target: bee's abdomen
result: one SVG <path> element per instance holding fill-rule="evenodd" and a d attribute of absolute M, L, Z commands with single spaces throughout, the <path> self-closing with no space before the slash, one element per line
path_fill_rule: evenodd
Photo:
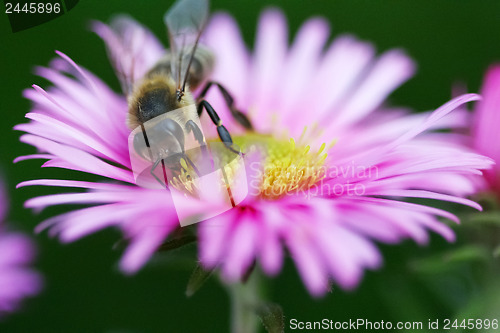
<path fill-rule="evenodd" d="M 172 74 L 171 71 L 171 55 L 168 53 L 162 57 L 146 74 L 145 77 L 153 77 L 156 75 L 164 75 L 169 76 Z"/>
<path fill-rule="evenodd" d="M 199 85 L 207 80 L 213 71 L 214 65 L 214 55 L 207 49 L 199 45 L 196 50 L 189 69 L 189 73 L 187 78 L 187 82 L 191 89 L 196 89 Z M 149 70 L 145 77 L 150 78 L 159 75 L 171 76 L 172 72 L 171 68 L 172 64 L 172 59 L 171 54 L 168 53 L 159 60 L 151 70 Z M 190 62 L 191 54 L 188 53 L 184 55 L 183 64 L 186 65 Z M 177 69 L 182 71 L 182 76 L 183 74 L 182 69 Z M 181 85 L 183 82 L 180 82 Z"/>
<path fill-rule="evenodd" d="M 214 64 L 214 56 L 209 50 L 199 46 L 195 53 L 189 72 L 188 82 L 191 89 L 196 89 L 202 83 L 208 79 L 213 70 Z"/>

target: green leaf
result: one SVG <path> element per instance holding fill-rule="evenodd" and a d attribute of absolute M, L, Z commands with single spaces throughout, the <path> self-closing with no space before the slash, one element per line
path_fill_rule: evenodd
<path fill-rule="evenodd" d="M 160 246 L 158 250 L 158 252 L 163 252 L 173 250 L 196 241 L 197 240 L 196 236 L 189 234 L 185 234 L 167 241 Z"/>
<path fill-rule="evenodd" d="M 482 206 L 485 211 L 498 211 L 500 208 L 499 202 L 500 204 L 500 199 L 496 194 L 492 192 L 487 192 L 489 193 L 483 193 L 479 195 L 478 194 L 474 200 L 475 201 L 476 201 Z"/>
<path fill-rule="evenodd" d="M 500 245 L 498 245 L 493 251 L 493 256 L 496 258 L 500 257 Z"/>
<path fill-rule="evenodd" d="M 478 245 L 468 245 L 459 248 L 455 250 L 449 251 L 442 257 L 447 262 L 453 263 L 456 262 L 481 261 L 485 261 L 490 257 L 488 252 L 485 247 Z"/>
<path fill-rule="evenodd" d="M 254 260 L 253 262 L 246 271 L 243 275 L 241 279 L 241 281 L 242 283 L 246 283 L 250 277 L 256 266 L 256 261 Z"/>
<path fill-rule="evenodd" d="M 479 224 L 484 225 L 489 225 L 500 226 L 500 211 L 491 211 L 489 212 L 480 212 L 468 215 L 468 217 L 464 219 L 464 222 L 468 224 L 468 225 L 472 224 L 477 225 Z"/>
<path fill-rule="evenodd" d="M 485 262 L 492 256 L 485 247 L 478 245 L 468 245 L 455 249 L 414 261 L 409 266 L 414 270 L 423 273 L 433 273 L 442 272 L 453 268 L 462 263 L 471 262 Z"/>
<path fill-rule="evenodd" d="M 265 328 L 268 333 L 280 333 L 284 332 L 284 316 L 282 308 L 277 304 L 272 303 L 268 302 L 258 304 L 256 307 L 256 313 L 260 318 Z"/>
<path fill-rule="evenodd" d="M 195 268 L 188 282 L 186 290 L 186 297 L 190 297 L 199 290 L 212 274 L 214 272 L 215 268 L 210 270 L 204 270 L 200 264 L 198 264 Z"/>

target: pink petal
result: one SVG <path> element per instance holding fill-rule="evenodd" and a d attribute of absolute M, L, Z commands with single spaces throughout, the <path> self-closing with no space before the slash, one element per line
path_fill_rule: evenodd
<path fill-rule="evenodd" d="M 307 230 L 300 230 L 299 228 L 295 228 L 290 231 L 289 235 L 285 240 L 287 246 L 300 274 L 301 275 L 308 290 L 314 296 L 321 296 L 328 290 L 328 282 L 326 268 L 316 247 L 315 240 L 314 238 L 307 234 Z"/>
<path fill-rule="evenodd" d="M 250 82 L 249 96 L 250 104 L 255 105 L 255 111 L 254 119 L 264 119 L 261 121 L 256 121 L 254 126 L 262 132 L 269 131 L 270 119 L 270 111 L 277 109 L 278 104 L 277 100 L 270 92 L 276 91 L 281 85 L 281 74 L 283 71 L 283 64 L 287 53 L 288 45 L 287 35 L 288 35 L 286 18 L 280 10 L 272 9 L 263 12 L 259 20 L 257 35 L 255 42 L 254 60 L 252 66 Z"/>
<path fill-rule="evenodd" d="M 252 263 L 260 244 L 260 240 L 258 232 L 258 227 L 255 220 L 243 215 L 235 226 L 230 239 L 228 247 L 230 250 L 227 254 L 223 266 L 222 272 L 225 279 L 232 281 L 239 279 L 243 276 Z"/>
<path fill-rule="evenodd" d="M 31 135 L 23 135 L 20 140 L 25 143 L 30 144 L 42 150 L 58 157 L 61 161 L 71 165 L 74 170 L 78 170 L 93 173 L 107 177 L 128 182 L 133 182 L 133 177 L 130 171 L 121 169 L 111 165 L 83 151 L 67 146 L 53 142 L 49 140 Z"/>
<path fill-rule="evenodd" d="M 128 247 L 120 262 L 120 266 L 121 270 L 128 274 L 133 274 L 143 266 L 156 251 L 160 245 L 164 242 L 169 233 L 178 225 L 176 220 L 169 220 L 166 216 L 150 214 L 143 219 L 137 218 L 134 223 L 146 225 L 140 231 L 128 235 L 131 239 L 131 243 Z"/>
<path fill-rule="evenodd" d="M 322 50 L 329 35 L 329 25 L 325 20 L 318 18 L 314 18 L 307 21 L 299 30 L 284 65 L 283 73 L 295 73 L 292 75 L 288 75 L 288 79 L 282 81 L 282 85 L 279 90 L 281 103 L 278 107 L 284 111 L 288 111 L 288 114 L 283 114 L 286 125 L 292 125 L 287 121 L 295 115 L 303 114 L 303 108 L 307 99 L 303 98 L 303 94 L 308 92 L 310 88 L 310 83 L 316 70 L 316 63 L 319 61 Z"/>
<path fill-rule="evenodd" d="M 366 77 L 361 83 L 343 107 L 338 116 L 335 118 L 336 126 L 340 127 L 348 125 L 360 120 L 378 107 L 392 91 L 412 76 L 415 70 L 415 66 L 411 59 L 406 56 L 402 51 L 396 50 L 391 50 L 380 57 L 368 73 Z"/>

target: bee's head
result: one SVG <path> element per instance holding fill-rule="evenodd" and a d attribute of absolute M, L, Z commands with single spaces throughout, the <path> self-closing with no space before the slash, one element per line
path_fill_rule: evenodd
<path fill-rule="evenodd" d="M 182 153 L 184 152 L 184 145 L 185 143 L 184 132 L 181 126 L 174 120 L 170 118 L 165 118 L 150 127 L 144 126 L 143 130 L 137 132 L 134 137 L 134 148 L 141 156 L 148 159 L 152 157 L 155 160 L 160 157 L 163 159 L 175 154 Z M 148 149 L 152 154 L 154 156 L 148 157 L 149 154 Z"/>
<path fill-rule="evenodd" d="M 177 94 L 177 98 L 178 102 L 182 102 L 181 101 L 184 95 L 185 94 L 184 89 L 177 89 L 176 94 Z"/>

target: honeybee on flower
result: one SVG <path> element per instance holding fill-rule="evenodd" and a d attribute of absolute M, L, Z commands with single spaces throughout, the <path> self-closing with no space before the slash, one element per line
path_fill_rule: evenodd
<path fill-rule="evenodd" d="M 217 59 L 211 79 L 229 88 L 235 100 L 229 108 L 223 94 L 211 89 L 205 96 L 223 121 L 234 142 L 245 154 L 257 145 L 259 153 L 246 155 L 246 180 L 253 191 L 235 208 L 197 224 L 199 259 L 204 268 L 218 268 L 226 281 L 239 281 L 257 265 L 268 275 L 276 275 L 281 269 L 286 252 L 290 254 L 309 292 L 316 297 L 329 291 L 330 279 L 347 290 L 358 286 L 365 269 L 377 269 L 383 262 L 375 242 L 395 243 L 409 237 L 422 244 L 428 241 L 428 230 L 436 232 L 452 242 L 454 233 L 440 218 L 459 221 L 452 213 L 431 206 L 409 202 L 404 198 L 423 198 L 455 202 L 481 209 L 466 197 L 476 190 L 474 177 L 491 165 L 491 160 L 473 152 L 448 133 L 435 130 L 465 126 L 462 111 L 450 113 L 459 106 L 478 99 L 476 94 L 461 95 L 431 112 L 412 114 L 382 104 L 389 94 L 414 74 L 414 62 L 402 50 L 391 50 L 377 56 L 372 46 L 349 35 L 340 36 L 328 45 L 329 24 L 321 18 L 310 19 L 302 26 L 289 48 L 286 19 L 280 10 L 272 9 L 264 12 L 260 18 L 253 54 L 246 48 L 235 20 L 226 13 L 214 14 L 201 38 Z M 17 161 L 33 158 L 46 159 L 43 166 L 69 169 L 102 176 L 101 181 L 88 182 L 71 179 L 36 179 L 23 182 L 20 187 L 33 185 L 81 188 L 87 192 L 70 192 L 32 198 L 24 204 L 33 210 L 63 204 L 91 205 L 50 218 L 38 226 L 38 231 L 45 230 L 67 243 L 112 225 L 122 230 L 129 243 L 120 263 L 121 270 L 129 274 L 138 271 L 180 225 L 168 191 L 136 187 L 130 163 L 127 139 L 131 131 L 126 124 L 128 106 L 125 94 L 114 92 L 94 74 L 81 67 L 65 54 L 58 52 L 59 56 L 47 67 L 38 68 L 37 73 L 53 84 L 46 89 L 36 86 L 24 93 L 33 103 L 28 123 L 17 125 L 16 129 L 26 132 L 20 140 L 39 149 L 37 154 L 19 157 Z M 129 17 L 108 25 L 96 21 L 92 28 L 103 39 L 115 62 L 126 63 L 134 57 L 133 77 L 142 77 L 166 54 L 163 46 L 145 27 Z M 175 206 L 187 215 L 210 214 L 219 204 L 187 195 Z M 251 131 L 233 117 L 234 110 L 243 110 L 252 126 Z M 369 176 L 344 171 L 350 166 L 373 171 Z M 208 140 L 218 140 L 212 125 L 205 133 Z M 188 181 L 179 178 L 179 186 Z"/>

